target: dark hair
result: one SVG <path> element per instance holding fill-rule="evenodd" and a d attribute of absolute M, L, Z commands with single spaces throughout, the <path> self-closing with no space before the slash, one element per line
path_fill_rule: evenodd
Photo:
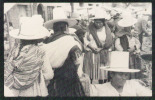
<path fill-rule="evenodd" d="M 37 47 L 37 44 L 43 41 L 43 39 L 29 40 L 25 40 L 21 39 L 20 41 L 20 45 L 18 54 L 17 55 L 14 59 L 16 59 L 20 54 L 21 49 L 25 46 L 31 44 L 32 45 L 36 45 Z"/>
<path fill-rule="evenodd" d="M 84 41 L 83 36 L 85 35 L 86 31 L 82 29 L 78 29 L 75 33 L 78 37 L 80 41 L 84 44 Z"/>
<path fill-rule="evenodd" d="M 66 29 L 65 25 L 69 26 L 68 25 L 68 23 L 67 22 L 59 21 L 61 22 L 57 22 L 53 24 L 53 28 L 54 32 L 58 32 L 59 31 L 63 32 L 67 30 Z"/>
<path fill-rule="evenodd" d="M 99 20 L 103 22 L 104 24 L 105 22 L 105 18 L 101 19 L 94 19 L 94 21 Z"/>

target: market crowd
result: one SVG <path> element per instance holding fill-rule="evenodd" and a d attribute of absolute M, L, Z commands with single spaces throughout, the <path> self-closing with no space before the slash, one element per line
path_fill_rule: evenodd
<path fill-rule="evenodd" d="M 80 18 L 80 14 L 76 13 L 71 14 L 69 19 L 61 8 L 55 8 L 53 11 L 53 19 L 46 22 L 45 23 L 41 15 L 34 15 L 31 17 L 21 17 L 19 29 L 14 29 L 10 22 L 9 34 L 5 34 L 6 30 L 6 22 L 4 22 L 4 42 L 7 42 L 8 36 L 11 43 L 10 50 L 8 46 L 4 45 L 5 66 L 4 67 L 4 92 L 5 96 L 17 96 L 26 97 L 47 96 L 70 97 L 99 96 L 152 96 L 152 47 L 146 47 L 147 51 L 145 51 L 145 45 L 143 44 L 150 45 L 149 40 L 151 40 L 152 34 L 152 15 L 144 11 L 143 13 L 121 12 L 113 9 L 108 12 L 100 8 L 96 8 L 95 15 L 87 19 Z M 148 42 L 147 44 L 144 40 Z"/>

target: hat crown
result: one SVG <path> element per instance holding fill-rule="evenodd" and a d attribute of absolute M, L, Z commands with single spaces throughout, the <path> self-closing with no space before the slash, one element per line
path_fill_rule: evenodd
<path fill-rule="evenodd" d="M 128 52 L 114 51 L 110 53 L 110 67 L 113 68 L 124 68 L 122 69 L 126 68 L 124 69 L 129 69 L 129 52 Z"/>
<path fill-rule="evenodd" d="M 11 32 L 10 33 L 11 36 L 15 38 L 30 40 L 34 39 L 38 39 L 43 38 L 50 35 L 50 34 L 47 29 L 43 27 L 43 17 L 42 19 L 41 15 L 35 15 L 31 17 L 22 17 L 20 20 L 20 28 L 18 32 L 17 31 Z"/>
<path fill-rule="evenodd" d="M 106 11 L 102 8 L 96 8 L 95 11 L 95 18 L 93 19 L 100 19 L 105 18 L 106 19 L 110 19 L 110 15 L 108 15 Z"/>
<path fill-rule="evenodd" d="M 109 67 L 105 68 L 106 67 L 100 67 L 100 68 L 108 71 L 121 72 L 138 72 L 141 70 L 135 69 L 130 69 L 129 66 L 129 52 L 116 51 L 112 51 L 110 54 L 110 63 Z"/>
<path fill-rule="evenodd" d="M 28 18 L 24 18 L 27 20 L 23 20 L 25 21 L 21 24 L 21 34 L 29 35 L 38 34 L 37 32 L 40 30 L 39 28 L 43 27 L 43 17 L 42 19 L 41 15 L 35 15 L 33 16 Z"/>
<path fill-rule="evenodd" d="M 67 15 L 66 15 L 64 10 L 61 8 L 54 8 L 53 11 L 53 20 L 58 19 L 67 19 Z"/>
<path fill-rule="evenodd" d="M 20 17 L 20 18 L 19 22 L 21 26 L 22 23 L 26 23 L 29 19 L 30 21 L 30 17 Z"/>

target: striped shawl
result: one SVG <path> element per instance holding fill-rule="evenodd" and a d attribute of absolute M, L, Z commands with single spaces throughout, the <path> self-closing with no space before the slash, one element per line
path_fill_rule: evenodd
<path fill-rule="evenodd" d="M 39 77 L 41 68 L 43 65 L 43 61 L 44 53 L 39 47 L 32 45 L 27 45 L 21 49 L 20 55 L 15 59 L 15 53 L 17 48 L 13 49 L 11 53 L 11 54 L 10 58 L 9 56 L 7 62 L 5 63 L 4 74 L 5 85 L 11 88 L 14 88 L 20 90 L 26 89 L 32 86 L 33 86 L 33 82 Z"/>

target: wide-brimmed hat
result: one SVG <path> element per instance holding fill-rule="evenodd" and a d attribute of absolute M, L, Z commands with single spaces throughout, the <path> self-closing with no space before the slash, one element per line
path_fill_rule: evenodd
<path fill-rule="evenodd" d="M 129 27 L 133 25 L 137 22 L 137 19 L 134 18 L 131 14 L 132 13 L 125 12 L 123 13 L 122 14 L 122 18 L 119 22 L 118 20 L 118 25 L 122 27 Z"/>
<path fill-rule="evenodd" d="M 21 24 L 19 29 L 16 29 L 9 32 L 9 34 L 10 36 L 15 38 L 18 39 L 32 40 L 36 39 L 40 39 L 46 37 L 50 35 L 49 31 L 44 27 L 43 26 L 43 17 L 42 19 L 41 15 L 35 15 L 31 17 L 27 17 L 21 18 L 23 20 L 20 20 L 20 22 Z"/>
<path fill-rule="evenodd" d="M 107 71 L 120 72 L 138 72 L 141 70 L 137 69 L 130 69 L 129 66 L 129 52 L 116 51 L 112 51 L 111 53 L 110 51 L 110 65 L 106 67 L 101 67 L 99 68 Z"/>
<path fill-rule="evenodd" d="M 91 19 L 105 19 L 109 20 L 110 19 L 110 15 L 108 14 L 107 13 L 103 8 L 97 8 L 95 9 L 95 13 L 94 17 L 90 18 Z"/>
<path fill-rule="evenodd" d="M 45 22 L 44 26 L 48 29 L 53 29 L 53 24 L 57 22 L 67 22 L 70 28 L 71 27 L 73 26 L 77 23 L 76 19 L 68 19 L 67 16 L 62 8 L 55 8 L 53 11 L 53 20 L 48 20 L 50 21 Z"/>

